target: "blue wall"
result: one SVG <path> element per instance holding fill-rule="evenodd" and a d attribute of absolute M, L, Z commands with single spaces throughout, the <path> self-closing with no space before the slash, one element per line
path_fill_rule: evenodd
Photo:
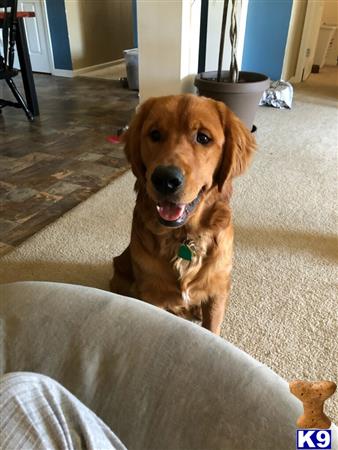
<path fill-rule="evenodd" d="M 133 44 L 134 48 L 137 48 L 138 46 L 138 38 L 137 19 L 137 0 L 132 0 L 132 14 L 133 32 Z"/>
<path fill-rule="evenodd" d="M 53 51 L 55 69 L 72 70 L 72 63 L 70 49 L 66 16 L 65 9 L 64 0 L 46 0 L 47 11 Z"/>
<path fill-rule="evenodd" d="M 267 75 L 273 80 L 277 80 L 281 78 L 282 69 L 289 25 L 293 0 L 249 0 L 246 31 L 244 45 L 242 65 L 242 70 L 247 71 L 259 72 Z"/>

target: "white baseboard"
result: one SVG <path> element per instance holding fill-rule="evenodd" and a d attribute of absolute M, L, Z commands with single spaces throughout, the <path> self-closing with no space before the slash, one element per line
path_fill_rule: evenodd
<path fill-rule="evenodd" d="M 53 68 L 55 69 L 52 69 L 52 75 L 54 76 L 67 77 L 72 78 L 74 75 L 74 71 L 70 70 L 58 69 Z"/>
<path fill-rule="evenodd" d="M 118 59 L 120 60 L 116 60 L 100 64 L 79 69 L 73 70 L 73 76 L 76 76 L 85 74 L 93 71 L 102 69 L 113 66 L 118 65 L 124 62 L 124 59 Z"/>
<path fill-rule="evenodd" d="M 115 66 L 124 63 L 124 59 L 118 59 L 120 60 L 116 60 L 96 65 L 83 68 L 74 70 L 55 69 L 55 67 L 52 71 L 52 75 L 57 76 L 64 77 L 68 77 L 70 78 L 75 77 L 79 75 L 83 75 L 89 72 L 102 69 L 109 67 Z"/>

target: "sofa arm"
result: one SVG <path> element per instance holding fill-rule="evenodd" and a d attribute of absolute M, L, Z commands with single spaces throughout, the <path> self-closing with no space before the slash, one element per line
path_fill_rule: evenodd
<path fill-rule="evenodd" d="M 96 289 L 73 285 L 43 282 L 21 282 L 0 286 L 0 303 L 2 334 L 1 372 L 23 371 L 38 372 L 56 379 L 103 419 L 129 449 L 156 450 L 271 449 L 282 448 L 286 450 L 295 448 L 296 420 L 302 410 L 300 402 L 290 394 L 288 384 L 272 371 L 229 343 L 196 325 L 143 302 Z"/>

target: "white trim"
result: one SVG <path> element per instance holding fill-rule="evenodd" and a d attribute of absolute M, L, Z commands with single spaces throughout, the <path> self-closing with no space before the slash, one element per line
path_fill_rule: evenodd
<path fill-rule="evenodd" d="M 182 92 L 187 93 L 194 93 L 196 90 L 194 86 L 193 81 L 198 70 L 199 39 L 200 31 L 201 0 L 190 0 L 188 1 L 182 2 L 182 18 L 181 37 L 180 74 L 180 78 L 182 85 Z"/>
<path fill-rule="evenodd" d="M 299 53 L 296 69 L 296 72 L 294 76 L 295 82 L 301 82 L 303 79 L 303 73 L 304 69 L 308 62 L 307 59 L 310 58 L 309 61 L 313 64 L 315 53 L 320 27 L 323 8 L 323 3 L 313 1 L 309 1 L 307 4 L 304 26 L 302 36 Z M 307 48 L 312 40 L 315 45 L 311 49 L 311 55 L 307 57 Z"/>
<path fill-rule="evenodd" d="M 54 68 L 52 71 L 52 75 L 55 76 L 65 77 L 72 78 L 74 77 L 74 71 L 71 70 L 57 69 Z"/>
<path fill-rule="evenodd" d="M 241 70 L 242 66 L 242 62 L 244 50 L 245 36 L 247 17 L 249 0 L 242 0 L 238 23 L 239 23 L 239 29 L 237 45 L 237 61 L 239 70 Z"/>
<path fill-rule="evenodd" d="M 287 81 L 291 82 L 288 72 L 290 72 L 289 67 L 291 56 L 292 48 L 294 44 L 294 37 L 295 29 L 300 27 L 299 19 L 298 15 L 296 18 L 297 8 L 301 4 L 293 2 L 292 6 L 290 19 L 289 23 L 287 39 L 284 54 L 282 69 L 281 79 Z M 291 77 L 294 78 L 294 73 Z"/>
<path fill-rule="evenodd" d="M 104 63 L 96 65 L 86 67 L 79 69 L 73 70 L 73 76 L 83 75 L 83 74 L 97 70 L 102 69 L 113 66 L 118 65 L 124 62 L 124 58 L 120 59 Z"/>
<path fill-rule="evenodd" d="M 52 44 L 50 31 L 49 24 L 48 13 L 46 4 L 46 0 L 41 0 L 42 7 L 44 14 L 45 18 L 46 28 L 48 43 L 49 52 L 51 63 L 51 72 L 53 76 L 53 72 L 55 69 L 55 65 L 53 52 L 53 48 Z"/>
<path fill-rule="evenodd" d="M 49 63 L 49 69 L 52 74 L 54 66 L 54 61 L 52 48 L 52 44 L 50 34 L 49 24 L 47 10 L 46 4 L 46 0 L 40 0 L 41 7 L 42 13 L 42 20 L 44 27 L 46 42 L 47 51 L 47 55 Z"/>

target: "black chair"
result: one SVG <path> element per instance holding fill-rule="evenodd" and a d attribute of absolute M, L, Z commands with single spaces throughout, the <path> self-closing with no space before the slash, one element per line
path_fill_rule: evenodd
<path fill-rule="evenodd" d="M 29 109 L 25 100 L 17 88 L 13 80 L 13 78 L 17 75 L 19 71 L 13 67 L 14 62 L 15 44 L 17 25 L 17 19 L 16 15 L 17 11 L 17 0 L 0 0 L 0 8 L 4 8 L 4 17 L 2 25 L 2 34 L 3 52 L 0 51 L 0 80 L 5 80 L 5 81 L 16 99 L 16 103 L 8 100 L 0 99 L 0 113 L 5 106 L 10 106 L 24 109 L 27 117 L 30 121 L 34 120 L 33 114 Z"/>

